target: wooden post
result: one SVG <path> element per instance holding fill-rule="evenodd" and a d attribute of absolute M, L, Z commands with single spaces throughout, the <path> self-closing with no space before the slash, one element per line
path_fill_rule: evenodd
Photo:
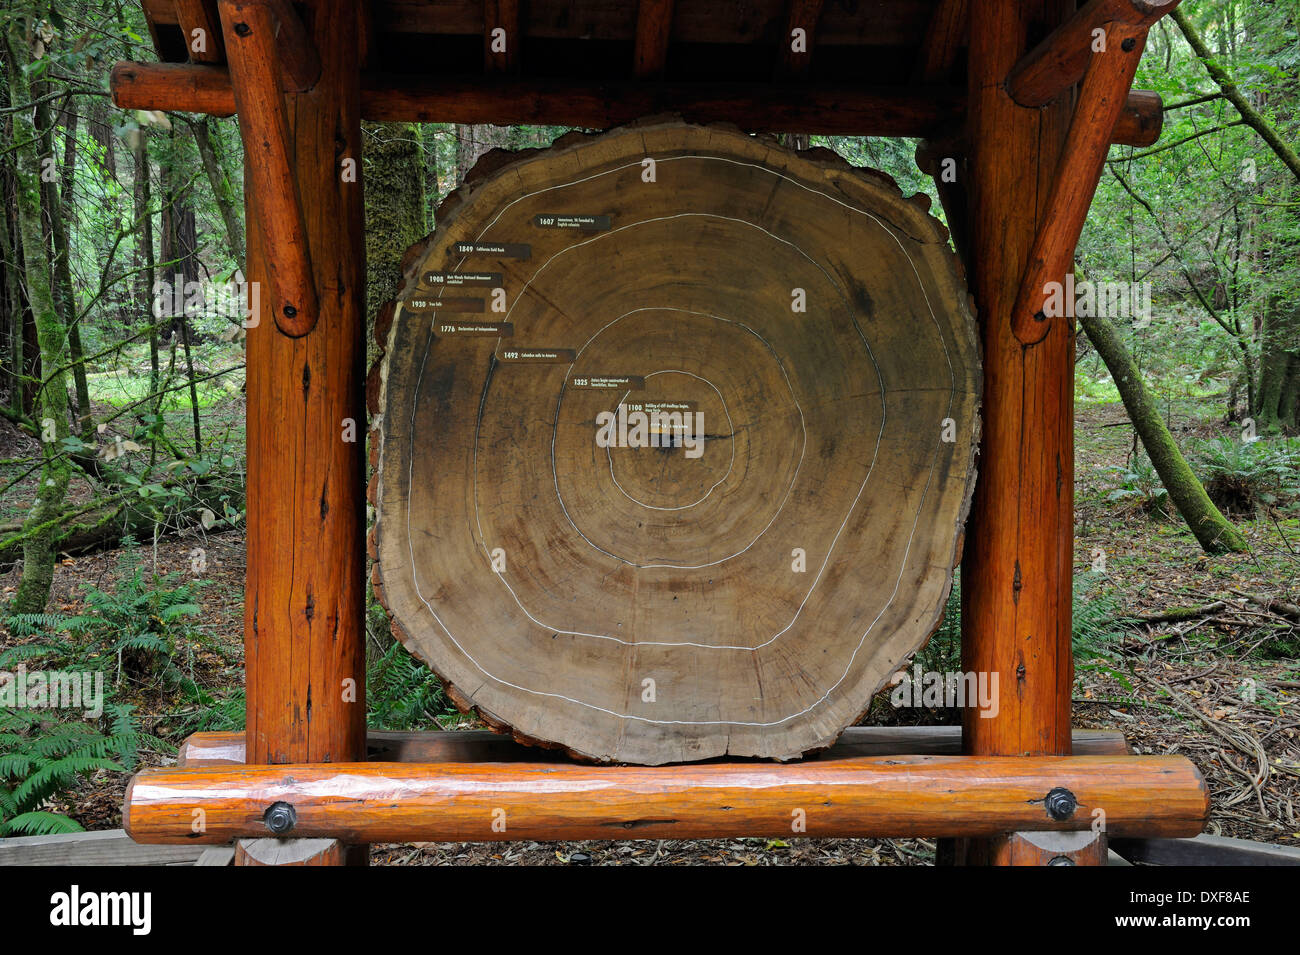
<path fill-rule="evenodd" d="M 359 96 L 355 9 L 346 0 L 315 0 L 307 9 L 307 27 L 322 64 L 321 78 L 310 91 L 285 96 L 292 171 L 298 187 L 320 315 L 312 331 L 295 339 L 281 332 L 272 316 L 273 297 L 261 294 L 261 312 L 247 336 L 247 550 L 245 645 L 247 680 L 246 756 L 253 763 L 348 762 L 365 759 L 364 628 L 364 512 L 363 455 L 365 424 L 362 392 L 364 273 Z M 258 229 L 249 228 L 248 279 L 262 289 L 272 287 L 278 249 L 267 246 Z M 248 222 L 259 222 L 258 196 L 248 193 Z"/>
<path fill-rule="evenodd" d="M 1023 347 L 1012 332 L 1012 308 L 1058 162 L 1070 115 L 1068 92 L 1040 111 L 1019 107 L 1006 93 L 1002 81 L 1035 37 L 1044 35 L 1073 12 L 1071 0 L 990 0 L 972 5 L 969 65 L 969 112 L 972 285 L 982 326 L 985 381 L 980 471 L 966 541 L 962 575 L 963 667 L 969 671 L 999 673 L 1001 709 L 989 719 L 967 709 L 963 742 L 968 753 L 984 755 L 1050 755 L 1071 752 L 1071 612 L 1073 517 L 1073 388 L 1074 332 L 1071 321 L 1055 322 L 1039 344 Z"/>

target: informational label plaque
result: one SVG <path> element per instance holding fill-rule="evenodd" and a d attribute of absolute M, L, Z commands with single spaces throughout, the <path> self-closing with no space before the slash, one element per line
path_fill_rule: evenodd
<path fill-rule="evenodd" d="M 500 287 L 503 283 L 503 273 L 491 272 L 461 272 L 427 271 L 422 276 L 423 284 L 439 287 L 468 286 L 483 286 Z"/>
<path fill-rule="evenodd" d="M 570 379 L 570 384 L 575 388 L 598 389 L 618 389 L 636 391 L 644 390 L 646 380 L 641 376 L 615 375 L 589 375 L 585 376 L 576 376 Z"/>
<path fill-rule="evenodd" d="M 439 321 L 435 326 L 435 331 L 438 335 L 514 337 L 514 323 L 481 323 L 450 321 L 445 322 Z"/>
<path fill-rule="evenodd" d="M 539 227 L 546 228 L 571 229 L 585 231 L 597 231 L 608 230 L 611 226 L 611 217 L 607 215 L 561 214 L 540 214 L 534 217 L 534 224 Z"/>
<path fill-rule="evenodd" d="M 405 309 L 416 312 L 455 312 L 480 313 L 484 311 L 484 300 L 480 298 L 443 296 L 445 297 L 413 297 L 404 301 Z"/>
<path fill-rule="evenodd" d="M 576 357 L 576 350 L 571 348 L 523 348 L 516 347 L 502 351 L 499 357 L 503 362 L 522 363 L 572 363 Z"/>
<path fill-rule="evenodd" d="M 464 255 L 489 255 L 504 258 L 511 258 L 525 260 L 531 258 L 531 248 L 529 244 L 523 243 L 495 243 L 473 242 L 456 242 L 453 247 L 456 253 Z"/>

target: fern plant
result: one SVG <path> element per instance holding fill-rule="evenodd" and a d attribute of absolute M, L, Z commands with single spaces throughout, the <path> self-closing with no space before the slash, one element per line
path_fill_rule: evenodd
<path fill-rule="evenodd" d="M 1245 441 L 1232 438 L 1205 443 L 1200 447 L 1198 457 L 1206 491 L 1214 502 L 1227 513 L 1253 518 L 1259 504 L 1268 507 L 1300 498 L 1300 441 L 1293 439 Z"/>
<path fill-rule="evenodd" d="M 57 719 L 50 710 L 0 709 L 0 837 L 75 832 L 83 830 L 77 822 L 51 808 L 52 800 L 82 779 L 98 771 L 130 771 L 136 764 L 140 737 L 135 729 L 130 706 L 109 704 L 101 721 L 107 725 L 106 733 L 95 723 L 72 719 Z"/>
<path fill-rule="evenodd" d="M 441 718 L 452 716 L 458 712 L 445 695 L 441 683 L 434 674 L 418 661 L 399 643 L 394 643 L 367 668 L 367 696 L 368 718 L 370 725 L 390 729 L 415 729 L 439 724 Z"/>

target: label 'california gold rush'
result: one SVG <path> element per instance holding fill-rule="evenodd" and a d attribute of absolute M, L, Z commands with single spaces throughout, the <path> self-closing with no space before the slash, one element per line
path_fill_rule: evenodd
<path fill-rule="evenodd" d="M 456 242 L 453 248 L 456 253 L 464 255 L 493 255 L 498 257 L 522 259 L 527 259 L 531 257 L 531 248 L 529 244 L 523 243 Z"/>
<path fill-rule="evenodd" d="M 514 324 L 509 322 L 499 323 L 476 323 L 470 322 L 448 321 L 435 324 L 435 332 L 439 335 L 514 337 Z"/>

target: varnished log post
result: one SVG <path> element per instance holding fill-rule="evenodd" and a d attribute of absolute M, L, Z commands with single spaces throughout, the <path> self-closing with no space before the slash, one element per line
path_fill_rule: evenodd
<path fill-rule="evenodd" d="M 1070 0 L 991 0 L 972 5 L 969 61 L 972 283 L 982 329 L 985 371 L 982 444 L 972 516 L 967 531 L 962 576 L 963 665 L 967 671 L 999 673 L 1000 709 L 991 719 L 967 709 L 963 728 L 966 752 L 983 755 L 1048 755 L 1070 753 L 1073 457 L 1073 329 L 1070 321 L 1055 322 L 1039 344 L 1023 347 L 1012 332 L 1012 309 L 1061 151 L 1069 117 L 1069 93 L 1040 110 L 1018 106 L 1005 91 L 1002 81 L 1035 37 L 1043 35 L 1073 12 Z"/>
<path fill-rule="evenodd" d="M 321 77 L 310 91 L 285 96 L 293 180 L 298 192 L 320 314 L 312 330 L 298 338 L 283 333 L 272 318 L 273 297 L 261 294 L 261 310 L 247 336 L 247 580 L 245 614 L 247 689 L 246 758 L 255 763 L 349 762 L 365 758 L 363 454 L 365 423 L 362 393 L 364 274 L 359 93 L 355 11 L 347 0 L 317 0 L 308 7 L 307 30 L 321 62 Z M 260 229 L 249 228 L 248 279 L 266 290 L 282 267 L 282 249 L 268 245 Z M 248 221 L 253 225 L 265 214 L 260 193 L 248 190 Z"/>

